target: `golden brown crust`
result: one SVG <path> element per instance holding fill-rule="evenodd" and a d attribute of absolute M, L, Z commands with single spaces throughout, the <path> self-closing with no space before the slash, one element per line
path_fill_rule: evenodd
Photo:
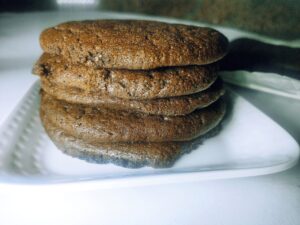
<path fill-rule="evenodd" d="M 60 127 L 63 131 L 76 138 L 83 139 L 91 143 L 98 142 L 157 142 L 180 141 L 191 140 L 205 133 L 217 125 L 223 117 L 225 113 L 225 107 L 224 102 L 220 100 L 210 106 L 200 110 L 197 110 L 190 114 L 183 116 L 168 116 L 148 115 L 141 113 L 131 113 L 124 111 L 111 110 L 80 105 L 71 104 L 57 100 L 42 91 L 41 108 L 41 117 L 45 118 L 56 126 Z"/>
<path fill-rule="evenodd" d="M 140 112 L 148 114 L 172 116 L 181 115 L 185 115 L 190 113 L 197 109 L 206 107 L 219 99 L 225 92 L 222 82 L 219 78 L 210 88 L 201 92 L 185 96 L 145 100 L 133 100 L 123 99 L 97 94 L 99 93 L 90 93 L 83 90 L 61 85 L 53 85 L 47 80 L 42 78 L 42 89 L 49 94 L 57 99 L 76 104 L 81 104 L 118 110 L 122 110 L 136 112 Z"/>
<path fill-rule="evenodd" d="M 82 63 L 74 64 L 70 63 L 61 56 L 55 56 L 44 53 L 37 62 L 34 67 L 33 72 L 41 77 L 42 81 L 46 79 L 53 84 L 61 85 L 81 89 L 86 91 L 98 93 L 98 95 L 108 95 L 120 98 L 131 99 L 148 99 L 168 97 L 186 95 L 198 92 L 208 88 L 217 78 L 217 70 L 218 66 L 214 64 L 203 66 L 170 67 L 151 70 L 123 70 L 98 68 L 86 66 Z"/>
<path fill-rule="evenodd" d="M 138 69 L 150 69 L 168 66 L 198 65 L 209 64 L 222 58 L 226 53 L 228 46 L 228 40 L 222 34 L 215 30 L 208 28 L 165 23 L 150 21 L 124 20 L 97 20 L 93 21 L 68 22 L 45 30 L 41 33 L 40 42 L 42 49 L 46 52 L 58 55 L 62 55 L 67 59 L 76 63 L 80 62 L 90 66 L 97 66 L 107 68 Z"/>

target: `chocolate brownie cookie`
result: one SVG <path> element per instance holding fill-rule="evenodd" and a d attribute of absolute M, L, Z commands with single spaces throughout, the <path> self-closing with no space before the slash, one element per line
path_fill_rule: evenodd
<path fill-rule="evenodd" d="M 201 91 L 209 87 L 216 79 L 218 66 L 214 64 L 203 66 L 170 67 L 151 70 L 128 70 L 108 69 L 86 66 L 81 63 L 73 64 L 64 59 L 62 56 L 55 56 L 45 53 L 40 58 L 34 67 L 33 72 L 41 77 L 41 79 L 47 79 L 53 84 L 57 84 L 77 88 L 91 92 L 96 92 L 101 95 L 108 95 L 120 98 L 133 99 L 147 99 L 168 97 L 186 95 Z"/>
<path fill-rule="evenodd" d="M 140 112 L 148 114 L 173 116 L 178 115 L 183 115 L 188 114 L 199 108 L 204 108 L 216 101 L 225 93 L 221 79 L 219 79 L 209 88 L 201 92 L 189 95 L 175 97 L 144 100 L 138 100 L 122 99 L 101 94 L 93 92 L 89 92 L 85 90 L 61 85 L 53 85 L 46 79 L 42 79 L 42 89 L 49 94 L 57 99 L 71 103 L 88 105 L 98 107 L 102 107 L 110 109 Z"/>
<path fill-rule="evenodd" d="M 145 142 L 129 143 L 89 143 L 81 139 L 73 137 L 67 134 L 60 128 L 50 123 L 46 119 L 43 124 L 47 133 L 56 146 L 65 153 L 71 156 L 85 160 L 89 162 L 105 164 L 103 163 L 113 163 L 120 166 L 132 168 L 136 168 L 144 166 L 149 166 L 157 168 L 170 167 L 185 151 L 184 144 L 180 142 L 147 143 Z"/>
<path fill-rule="evenodd" d="M 61 55 L 74 63 L 83 63 L 87 65 L 108 68 L 137 69 L 150 69 L 168 66 L 199 65 L 208 64 L 216 61 L 220 59 L 225 55 L 228 45 L 228 40 L 219 32 L 210 28 L 172 24 L 150 21 L 124 20 L 97 20 L 93 21 L 67 22 L 45 30 L 41 33 L 40 40 L 41 47 L 44 51 L 52 54 Z"/>
<path fill-rule="evenodd" d="M 60 128 L 66 133 L 76 138 L 82 139 L 90 143 L 98 142 L 137 142 L 141 141 L 146 142 L 157 142 L 180 141 L 191 140 L 205 133 L 217 125 L 221 120 L 225 113 L 225 106 L 224 101 L 220 100 L 206 108 L 198 110 L 184 116 L 170 116 L 148 115 L 141 113 L 131 113 L 126 111 L 116 110 L 110 110 L 103 108 L 98 108 L 87 106 L 72 104 L 57 100 L 44 92 L 42 92 L 41 107 L 41 117 L 43 121 L 48 121 Z"/>

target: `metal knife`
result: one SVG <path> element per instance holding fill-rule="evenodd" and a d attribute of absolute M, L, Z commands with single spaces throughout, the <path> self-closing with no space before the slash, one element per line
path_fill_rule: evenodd
<path fill-rule="evenodd" d="M 237 39 L 231 42 L 229 53 L 220 63 L 221 70 L 220 74 L 224 81 L 229 83 L 253 89 L 288 97 L 298 99 L 300 99 L 300 48 L 293 48 L 285 46 L 274 45 L 265 43 L 259 41 L 246 38 L 240 38 L 242 39 Z"/>

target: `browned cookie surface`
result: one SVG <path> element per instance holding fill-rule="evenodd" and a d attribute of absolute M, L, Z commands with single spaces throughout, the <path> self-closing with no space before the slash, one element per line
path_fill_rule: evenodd
<path fill-rule="evenodd" d="M 209 64 L 218 60 L 223 57 L 226 53 L 228 45 L 228 40 L 219 32 L 210 28 L 173 24 L 150 21 L 126 20 L 97 20 L 93 21 L 87 21 L 69 22 L 61 24 L 43 31 L 40 37 L 40 44 L 44 51 L 53 54 L 62 55 L 69 60 L 76 63 L 80 62 L 85 64 L 107 68 L 140 69 L 150 69 L 168 66 L 197 65 Z"/>
<path fill-rule="evenodd" d="M 56 146 L 65 153 L 71 156 L 95 163 L 113 163 L 120 166 L 134 168 L 145 166 L 149 166 L 157 168 L 168 167 L 172 166 L 175 161 L 185 152 L 183 143 L 177 142 L 153 143 L 145 143 L 141 142 L 139 143 L 95 143 L 91 144 L 81 139 L 75 138 L 67 134 L 60 128 L 50 123 L 45 119 L 43 124 L 49 136 Z"/>
<path fill-rule="evenodd" d="M 103 108 L 98 108 L 68 103 L 57 100 L 42 91 L 41 108 L 41 118 L 50 122 L 56 126 L 61 128 L 63 131 L 76 138 L 84 139 L 90 143 L 113 142 L 156 142 L 179 141 L 191 140 L 207 132 L 218 124 L 224 116 L 225 110 L 224 102 L 221 100 L 203 109 L 197 110 L 187 115 L 181 116 L 169 116 L 149 115 L 142 113 L 131 113 L 126 111 L 114 110 L 110 110 Z"/>
<path fill-rule="evenodd" d="M 87 66 L 81 63 L 72 64 L 66 60 L 61 56 L 54 56 L 44 52 L 34 67 L 33 72 L 41 77 L 41 79 L 46 79 L 53 84 L 61 85 L 81 89 L 86 91 L 98 93 L 98 95 L 107 95 L 120 98 L 131 99 L 148 99 L 168 97 L 186 95 L 198 92 L 208 88 L 217 78 L 217 65 L 213 64 L 212 65 L 198 66 L 171 67 L 149 70 L 142 70 L 108 69 Z"/>
<path fill-rule="evenodd" d="M 85 90 L 70 87 L 62 85 L 56 85 L 49 82 L 46 78 L 42 78 L 42 89 L 55 98 L 72 103 L 90 105 L 97 107 L 104 107 L 109 109 L 124 110 L 135 112 L 140 112 L 148 114 L 173 116 L 178 115 L 185 115 L 190 113 L 197 109 L 206 107 L 216 101 L 223 95 L 225 91 L 221 80 L 217 80 L 211 87 L 201 92 L 189 95 L 176 97 L 164 98 L 145 100 L 138 100 L 122 99 L 105 95 L 102 95 L 97 92 L 89 92 Z"/>

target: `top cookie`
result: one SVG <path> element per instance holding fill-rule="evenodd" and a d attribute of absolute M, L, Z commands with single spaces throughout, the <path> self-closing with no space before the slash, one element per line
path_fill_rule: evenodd
<path fill-rule="evenodd" d="M 151 69 L 168 66 L 197 65 L 209 64 L 218 60 L 224 56 L 228 47 L 228 42 L 227 38 L 217 31 L 209 28 L 172 24 L 150 21 L 126 20 L 96 20 L 94 21 L 68 22 L 45 30 L 41 33 L 40 42 L 42 49 L 46 52 L 53 54 L 60 54 L 73 62 L 79 63 L 107 68 L 134 69 Z"/>

